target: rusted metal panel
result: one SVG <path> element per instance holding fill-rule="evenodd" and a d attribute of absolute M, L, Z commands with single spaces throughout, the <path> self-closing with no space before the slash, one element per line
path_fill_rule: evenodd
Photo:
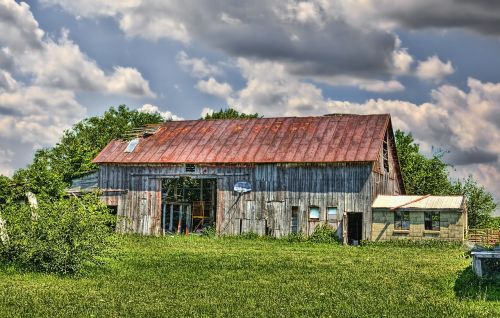
<path fill-rule="evenodd" d="M 341 162 L 359 162 L 376 161 L 386 131 L 390 122 L 390 115 L 342 115 L 340 116 L 302 117 L 268 118 L 224 120 L 199 120 L 167 122 L 160 127 L 155 134 L 142 138 L 133 152 L 125 153 L 127 142 L 114 140 L 94 159 L 94 163 L 151 164 L 174 163 L 316 163 Z"/>

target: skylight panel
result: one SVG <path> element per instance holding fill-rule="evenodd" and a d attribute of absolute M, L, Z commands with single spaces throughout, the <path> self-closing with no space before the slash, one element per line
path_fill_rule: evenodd
<path fill-rule="evenodd" d="M 134 138 L 136 139 L 131 140 L 128 145 L 124 152 L 126 153 L 130 153 L 134 151 L 134 150 L 138 144 L 139 143 L 139 139 L 138 138 Z"/>

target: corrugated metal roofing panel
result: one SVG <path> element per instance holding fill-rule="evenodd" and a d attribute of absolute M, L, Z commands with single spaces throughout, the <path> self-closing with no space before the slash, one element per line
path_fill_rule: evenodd
<path fill-rule="evenodd" d="M 372 208 L 392 208 L 401 207 L 403 209 L 417 208 L 415 209 L 459 209 L 463 208 L 464 202 L 464 196 L 430 196 L 426 197 L 421 195 L 404 195 L 397 196 L 383 195 L 379 195 L 372 204 Z"/>
<path fill-rule="evenodd" d="M 158 131 L 152 135 L 142 138 L 132 153 L 124 153 L 127 143 L 123 141 L 113 141 L 94 159 L 94 163 L 116 163 L 129 164 L 152 163 L 260 163 L 283 162 L 295 163 L 302 162 L 314 163 L 331 162 L 356 162 L 377 160 L 382 141 L 390 120 L 390 115 L 344 115 L 313 117 L 295 117 L 219 120 L 207 120 L 173 121 L 164 123 Z"/>

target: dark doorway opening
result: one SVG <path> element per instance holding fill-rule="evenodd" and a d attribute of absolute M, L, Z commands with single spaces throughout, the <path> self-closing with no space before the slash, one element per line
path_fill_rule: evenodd
<path fill-rule="evenodd" d="M 297 234 L 299 231 L 299 225 L 298 221 L 299 207 L 297 206 L 292 206 L 292 210 L 291 221 L 291 231 L 289 231 L 293 234 Z"/>
<path fill-rule="evenodd" d="M 106 223 L 108 227 L 109 227 L 113 230 L 117 229 L 116 228 L 116 218 L 118 210 L 118 206 L 116 205 L 107 205 L 107 207 L 109 211 L 110 215 L 114 216 L 114 220 Z"/>
<path fill-rule="evenodd" d="M 347 228 L 348 244 L 353 245 L 359 245 L 362 239 L 362 213 L 347 213 Z"/>
<path fill-rule="evenodd" d="M 162 227 L 164 233 L 175 233 L 179 234 L 200 233 L 207 227 L 215 225 L 216 215 L 216 179 L 181 177 L 175 178 L 163 179 L 162 186 Z"/>

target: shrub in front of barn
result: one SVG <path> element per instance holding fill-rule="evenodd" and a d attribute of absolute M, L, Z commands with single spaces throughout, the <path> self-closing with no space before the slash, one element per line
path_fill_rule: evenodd
<path fill-rule="evenodd" d="M 311 236 L 309 236 L 308 240 L 312 242 L 321 243 L 339 243 L 339 239 L 334 228 L 327 224 L 319 224 L 315 229 Z"/>
<path fill-rule="evenodd" d="M 102 204 L 96 194 L 88 194 L 79 198 L 75 197 L 56 199 L 39 199 L 37 208 L 21 202 L 6 204 L 1 207 L 0 214 L 3 223 L 0 240 L 0 258 L 3 263 L 12 264 L 24 269 L 62 274 L 66 274 L 79 272 L 89 265 L 102 264 L 103 257 L 111 251 L 113 230 L 109 225 L 114 222 L 106 206 Z"/>

